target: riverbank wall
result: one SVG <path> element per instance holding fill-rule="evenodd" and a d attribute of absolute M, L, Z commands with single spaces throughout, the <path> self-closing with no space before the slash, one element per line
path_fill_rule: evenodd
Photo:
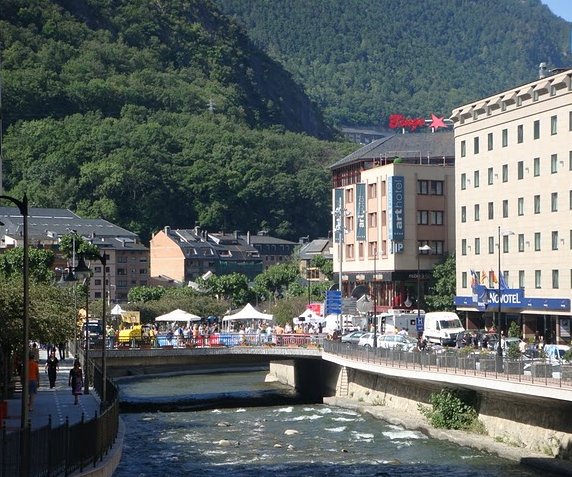
<path fill-rule="evenodd" d="M 562 400 L 516 393 L 502 392 L 482 387 L 465 386 L 443 381 L 431 381 L 401 376 L 393 376 L 377 372 L 370 372 L 322 360 L 320 373 L 313 374 L 313 386 L 321 389 L 325 402 L 332 403 L 332 399 L 378 411 L 383 417 L 400 416 L 407 427 L 417 429 L 421 426 L 427 434 L 430 427 L 419 409 L 419 405 L 430 406 L 431 395 L 445 389 L 456 390 L 477 410 L 479 419 L 486 429 L 486 435 L 475 436 L 461 431 L 455 431 L 466 438 L 463 444 L 479 448 L 481 442 L 494 442 L 497 446 L 487 450 L 509 458 L 512 452 L 518 460 L 526 456 L 531 458 L 570 461 L 572 453 L 572 423 L 569 418 L 572 410 L 572 402 Z M 270 364 L 270 374 L 281 382 L 302 389 L 306 387 L 295 378 L 309 377 L 296 371 L 297 361 Z"/>

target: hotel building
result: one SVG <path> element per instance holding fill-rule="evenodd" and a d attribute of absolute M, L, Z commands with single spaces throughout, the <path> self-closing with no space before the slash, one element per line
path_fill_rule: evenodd
<path fill-rule="evenodd" d="M 548 342 L 570 344 L 570 328 L 572 288 L 572 70 L 547 73 L 542 69 L 538 80 L 457 108 L 453 112 L 456 159 L 455 169 L 456 201 L 456 307 L 470 329 L 489 327 L 500 318 L 501 329 L 506 332 L 510 323 L 516 320 L 526 338 L 541 336 Z"/>

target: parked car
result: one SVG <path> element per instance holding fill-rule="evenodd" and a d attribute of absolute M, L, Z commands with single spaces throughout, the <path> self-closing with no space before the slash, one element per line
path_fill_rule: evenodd
<path fill-rule="evenodd" d="M 378 338 L 378 347 L 390 349 L 397 349 L 407 351 L 409 351 L 417 347 L 417 340 L 409 336 L 397 334 L 395 335 L 383 335 L 380 341 Z"/>
<path fill-rule="evenodd" d="M 341 342 L 343 343 L 347 343 L 348 345 L 353 344 L 358 344 L 359 341 L 362 336 L 366 334 L 366 332 L 365 331 L 357 330 L 358 331 L 354 331 L 347 333 L 341 337 Z"/>
<path fill-rule="evenodd" d="M 571 347 L 567 345 L 548 344 L 544 346 L 543 350 L 546 356 L 546 360 L 552 364 L 557 365 L 562 364 L 564 355 Z"/>
<path fill-rule="evenodd" d="M 393 349 L 397 349 L 409 351 L 417 346 L 417 341 L 413 338 L 403 335 L 383 335 L 377 334 L 377 348 Z M 374 333 L 365 333 L 360 339 L 358 343 L 359 346 L 374 347 Z"/>

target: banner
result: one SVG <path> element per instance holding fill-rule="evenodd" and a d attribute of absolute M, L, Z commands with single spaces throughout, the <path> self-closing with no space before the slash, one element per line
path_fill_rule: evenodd
<path fill-rule="evenodd" d="M 366 183 L 357 183 L 356 186 L 356 212 L 355 210 L 356 218 L 356 241 L 366 241 Z"/>
<path fill-rule="evenodd" d="M 334 239 L 335 243 L 343 243 L 343 237 L 344 225 L 343 221 L 344 217 L 344 189 L 335 189 L 334 194 Z"/>
<path fill-rule="evenodd" d="M 388 234 L 388 239 L 396 241 L 401 241 L 405 238 L 404 231 L 404 199 L 405 195 L 404 188 L 404 176 L 392 176 L 388 178 L 387 184 Z"/>

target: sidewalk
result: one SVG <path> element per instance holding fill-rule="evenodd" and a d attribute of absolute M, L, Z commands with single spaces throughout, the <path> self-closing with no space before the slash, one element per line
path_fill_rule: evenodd
<path fill-rule="evenodd" d="M 53 428 L 65 424 L 67 418 L 70 425 L 81 421 L 82 417 L 87 421 L 92 419 L 100 409 L 100 398 L 91 387 L 90 394 L 79 396 L 79 405 L 74 405 L 74 397 L 71 392 L 71 388 L 68 384 L 69 371 L 73 366 L 73 358 L 69 357 L 59 363 L 59 371 L 57 375 L 55 388 L 50 390 L 48 376 L 44 370 L 47 356 L 46 350 L 41 349 L 40 354 L 40 387 L 34 401 L 33 411 L 28 412 L 32 430 L 47 425 L 51 416 Z M 8 415 L 4 421 L 7 431 L 19 430 L 21 422 L 21 392 L 16 392 L 13 398 L 8 400 Z"/>

